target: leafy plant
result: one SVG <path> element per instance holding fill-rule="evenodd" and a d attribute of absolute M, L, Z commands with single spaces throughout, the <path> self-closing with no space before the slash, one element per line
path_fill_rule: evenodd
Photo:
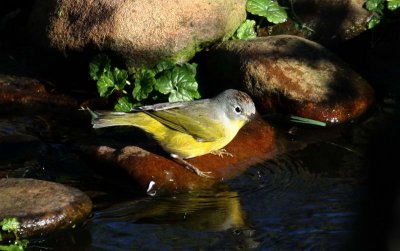
<path fill-rule="evenodd" d="M 16 218 L 4 218 L 0 223 L 1 230 L 0 233 L 0 242 L 3 241 L 3 237 L 2 232 L 11 233 L 15 236 L 15 240 L 13 244 L 5 245 L 0 245 L 0 250 L 3 251 L 20 251 L 27 247 L 28 241 L 26 240 L 19 240 L 17 233 L 19 228 L 19 223 Z"/>
<path fill-rule="evenodd" d="M 232 38 L 235 39 L 248 39 L 257 37 L 257 33 L 255 32 L 255 28 L 256 22 L 253 20 L 249 20 L 247 19 L 242 23 L 236 31 Z"/>
<path fill-rule="evenodd" d="M 97 81 L 98 92 L 101 97 L 108 97 L 114 93 L 119 97 L 114 107 L 118 111 L 130 112 L 135 107 L 143 104 L 164 101 L 174 102 L 177 101 L 189 101 L 200 98 L 198 90 L 198 84 L 195 78 L 197 65 L 188 63 L 176 64 L 166 61 L 161 62 L 154 67 L 149 69 L 145 68 L 139 68 L 133 74 L 129 74 L 127 70 L 121 69 L 112 65 L 111 61 L 106 55 L 100 54 L 93 58 L 89 66 L 89 72 L 92 79 Z"/>
<path fill-rule="evenodd" d="M 365 8 L 371 12 L 374 13 L 368 22 L 368 28 L 371 29 L 378 25 L 382 20 L 384 17 L 387 10 L 392 11 L 392 12 L 396 10 L 400 7 L 400 0 L 367 0 L 365 3 Z"/>
<path fill-rule="evenodd" d="M 267 20 L 271 23 L 277 24 L 285 22 L 287 20 L 288 16 L 285 8 L 281 7 L 276 0 L 248 0 L 246 4 L 246 8 L 247 12 L 262 18 L 258 25 L 261 25 L 263 18 Z M 255 32 L 256 21 L 248 19 L 241 24 L 232 37 L 232 39 L 244 39 L 255 38 L 257 35 L 256 30 Z"/>
<path fill-rule="evenodd" d="M 246 6 L 246 10 L 250 13 L 254 15 L 256 15 L 264 17 L 270 22 L 276 24 L 285 22 L 287 19 L 287 14 L 284 8 L 283 8 L 278 4 L 276 0 L 248 0 Z"/>

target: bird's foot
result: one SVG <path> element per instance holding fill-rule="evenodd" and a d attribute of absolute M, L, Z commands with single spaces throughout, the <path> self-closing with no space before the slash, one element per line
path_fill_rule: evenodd
<path fill-rule="evenodd" d="M 222 158 L 224 157 L 224 155 L 228 156 L 233 157 L 233 154 L 232 154 L 228 152 L 224 149 L 221 149 L 213 151 L 210 153 L 218 156 Z"/>

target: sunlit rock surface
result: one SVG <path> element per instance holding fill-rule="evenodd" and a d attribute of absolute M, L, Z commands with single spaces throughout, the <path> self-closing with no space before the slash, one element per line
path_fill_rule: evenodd
<path fill-rule="evenodd" d="M 322 46 L 314 42 L 299 37 L 287 35 L 283 35 L 245 40 L 236 40 L 224 42 L 212 49 L 205 58 L 205 62 L 201 65 L 205 85 L 219 90 L 228 87 L 243 89 L 250 94 L 262 110 L 267 111 L 275 110 L 284 111 L 291 114 L 335 124 L 349 121 L 361 115 L 374 100 L 374 91 L 366 81 L 345 63 Z"/>
<path fill-rule="evenodd" d="M 92 203 L 89 197 L 78 189 L 51 182 L 33 179 L 11 178 L 2 178 L 0 181 L 0 218 L 12 217 L 16 217 L 20 224 L 19 236 L 23 237 L 43 235 L 60 230 L 74 228 L 78 224 L 83 222 L 92 210 Z"/>
<path fill-rule="evenodd" d="M 225 150 L 233 155 L 233 157 L 227 156 L 221 157 L 211 154 L 209 154 L 186 160 L 204 172 L 209 172 L 213 178 L 207 178 L 201 177 L 190 171 L 153 145 L 149 144 L 143 146 L 143 141 L 141 147 L 137 146 L 134 138 L 132 138 L 130 146 L 112 147 L 107 145 L 85 150 L 93 153 L 102 162 L 106 161 L 125 169 L 134 180 L 149 194 L 156 194 L 159 192 L 185 191 L 205 188 L 209 188 L 216 184 L 232 178 L 238 175 L 252 165 L 259 163 L 274 155 L 277 149 L 275 143 L 275 133 L 274 129 L 260 118 L 257 118 L 250 122 L 242 128 L 232 142 L 225 147 Z"/>
<path fill-rule="evenodd" d="M 282 34 L 299 36 L 327 45 L 335 44 L 355 37 L 367 30 L 367 23 L 373 14 L 362 8 L 366 1 L 362 0 L 298 0 L 293 2 L 292 10 L 288 10 L 296 15 L 294 18 L 297 24 L 292 20 L 288 20 L 287 22 L 273 26 L 267 30 L 262 30 L 260 36 L 269 35 L 278 35 Z"/>
<path fill-rule="evenodd" d="M 52 47 L 64 52 L 71 50 L 82 50 L 87 47 L 102 50 L 111 51 L 123 58 L 129 67 L 152 65 L 163 59 L 173 59 L 179 61 L 184 61 L 193 56 L 200 47 L 212 42 L 218 41 L 227 36 L 231 35 L 246 17 L 245 0 L 215 0 L 211 1 L 199 0 L 172 0 L 129 1 L 105 0 L 98 1 L 64 0 L 62 1 L 37 1 L 31 16 L 32 32 L 33 40 L 47 47 Z"/>

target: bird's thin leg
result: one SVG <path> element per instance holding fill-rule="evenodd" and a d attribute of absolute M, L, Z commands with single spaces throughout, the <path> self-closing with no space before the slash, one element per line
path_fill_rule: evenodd
<path fill-rule="evenodd" d="M 199 169 L 187 161 L 173 154 L 170 155 L 176 160 L 180 162 L 183 164 L 185 168 L 197 174 L 198 176 L 206 178 L 212 178 L 214 177 L 207 175 L 211 173 L 212 172 L 204 172 Z"/>

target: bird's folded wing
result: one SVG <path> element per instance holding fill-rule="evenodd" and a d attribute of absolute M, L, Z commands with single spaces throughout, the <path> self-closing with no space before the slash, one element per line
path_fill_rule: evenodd
<path fill-rule="evenodd" d="M 171 109 L 156 111 L 146 112 L 146 113 L 165 125 L 172 129 L 176 130 L 180 132 L 188 134 L 192 136 L 199 141 L 214 141 L 223 137 L 224 137 L 224 128 L 223 124 L 219 121 L 215 119 L 209 114 L 209 110 L 204 107 L 197 107 L 194 109 Z"/>

